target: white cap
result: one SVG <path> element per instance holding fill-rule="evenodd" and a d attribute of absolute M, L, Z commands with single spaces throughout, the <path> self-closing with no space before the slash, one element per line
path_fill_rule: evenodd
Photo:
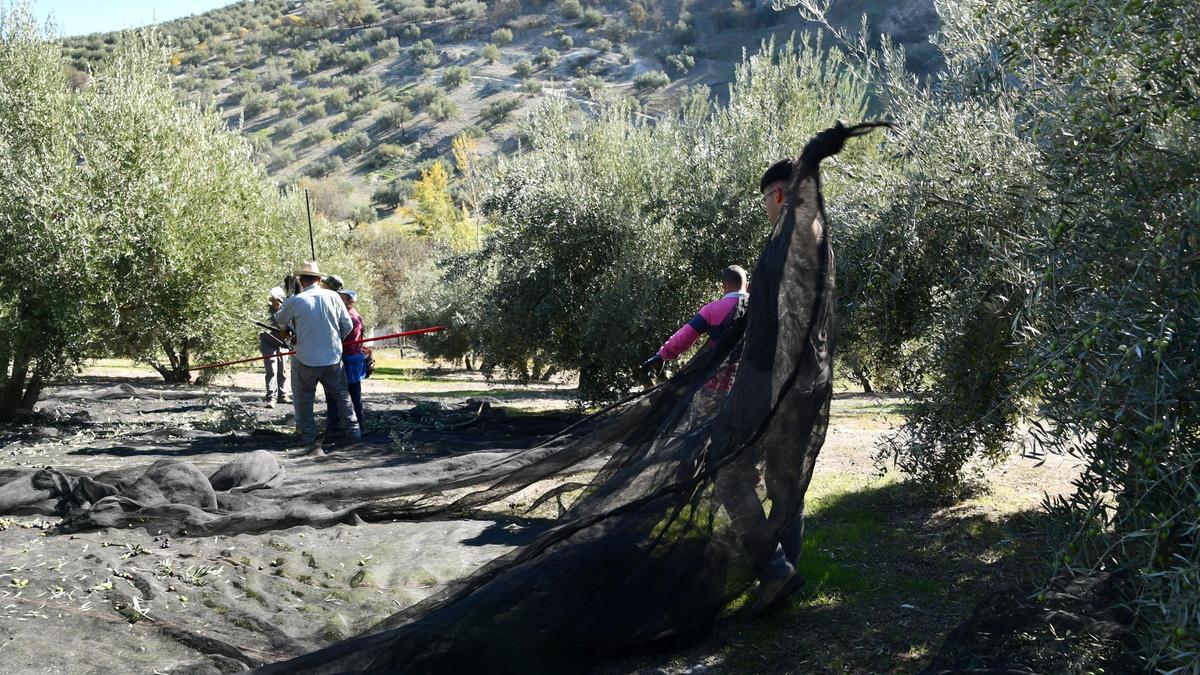
<path fill-rule="evenodd" d="M 269 298 L 272 299 L 284 300 L 286 297 L 286 293 L 282 287 L 277 286 L 272 288 L 269 292 Z"/>

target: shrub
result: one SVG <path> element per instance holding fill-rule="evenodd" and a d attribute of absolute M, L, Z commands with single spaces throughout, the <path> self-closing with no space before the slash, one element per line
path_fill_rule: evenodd
<path fill-rule="evenodd" d="M 271 99 L 266 95 L 259 92 L 243 98 L 243 113 L 246 119 L 251 119 L 257 117 L 268 109 L 271 104 Z"/>
<path fill-rule="evenodd" d="M 670 82 L 670 78 L 662 71 L 648 71 L 637 76 L 634 80 L 634 86 L 636 90 L 643 92 L 649 92 L 666 86 Z"/>
<path fill-rule="evenodd" d="M 292 136 L 304 126 L 297 119 L 288 119 L 276 126 L 274 132 L 275 138 L 281 140 Z"/>
<path fill-rule="evenodd" d="M 421 30 L 419 26 L 415 24 L 409 24 L 404 27 L 401 32 L 401 36 L 410 39 L 418 39 L 421 35 Z"/>
<path fill-rule="evenodd" d="M 611 51 L 613 44 L 611 41 L 605 38 L 594 38 L 589 44 L 590 47 L 598 51 L 604 52 Z"/>
<path fill-rule="evenodd" d="M 416 63 L 421 69 L 428 70 L 435 68 L 441 64 L 441 57 L 435 53 L 428 53 L 417 57 Z"/>
<path fill-rule="evenodd" d="M 557 61 L 559 57 L 558 51 L 544 46 L 534 60 L 534 63 L 544 68 L 548 68 L 554 65 Z"/>
<path fill-rule="evenodd" d="M 574 41 L 571 36 L 566 34 L 561 34 L 558 41 L 560 47 L 568 50 L 574 48 Z"/>
<path fill-rule="evenodd" d="M 237 59 L 238 65 L 244 66 L 248 66 L 254 63 L 260 59 L 262 55 L 262 51 L 259 45 L 255 44 L 244 47 Z"/>
<path fill-rule="evenodd" d="M 476 0 L 461 0 L 450 5 L 449 8 L 450 14 L 460 21 L 466 21 L 475 19 L 483 15 L 487 9 L 485 4 Z"/>
<path fill-rule="evenodd" d="M 447 90 L 453 90 L 470 81 L 471 76 L 469 70 L 464 66 L 455 66 L 447 69 L 442 76 L 441 83 Z"/>
<path fill-rule="evenodd" d="M 605 37 L 615 44 L 623 43 L 628 40 L 630 32 L 629 28 L 620 22 L 610 21 L 604 25 L 604 33 Z"/>
<path fill-rule="evenodd" d="M 374 45 L 387 37 L 387 33 L 385 29 L 381 27 L 373 27 L 360 32 L 360 44 L 364 46 L 369 46 Z"/>
<path fill-rule="evenodd" d="M 305 136 L 304 141 L 305 145 L 312 146 L 322 145 L 332 139 L 332 132 L 327 127 L 319 127 L 308 132 Z"/>
<path fill-rule="evenodd" d="M 295 114 L 298 108 L 298 104 L 296 100 L 289 98 L 278 101 L 278 106 L 279 114 L 282 116 L 287 117 Z"/>
<path fill-rule="evenodd" d="M 377 166 L 381 166 L 393 163 L 401 160 L 405 157 L 407 153 L 404 147 L 400 145 L 384 143 L 379 145 L 376 149 L 375 154 L 375 162 Z"/>
<path fill-rule="evenodd" d="M 314 103 L 305 107 L 302 114 L 304 118 L 310 121 L 319 120 L 327 115 L 326 106 L 322 103 Z"/>
<path fill-rule="evenodd" d="M 472 24 L 458 24 L 450 28 L 447 34 L 450 41 L 464 41 L 470 38 L 474 31 Z"/>
<path fill-rule="evenodd" d="M 295 153 L 291 149 L 285 148 L 275 148 L 270 151 L 268 155 L 268 161 L 270 166 L 274 168 L 279 169 L 289 165 L 295 162 Z"/>
<path fill-rule="evenodd" d="M 343 24 L 351 26 L 363 25 L 371 22 L 373 9 L 366 0 L 339 0 L 330 4 L 327 11 L 332 11 Z"/>
<path fill-rule="evenodd" d="M 412 113 L 407 106 L 400 104 L 393 104 L 385 109 L 379 118 L 380 125 L 386 130 L 400 128 L 412 118 Z"/>
<path fill-rule="evenodd" d="M 346 111 L 347 118 L 353 120 L 359 119 L 373 111 L 374 106 L 371 101 L 365 99 L 353 103 L 347 106 Z"/>
<path fill-rule="evenodd" d="M 322 39 L 317 42 L 315 52 L 321 66 L 327 67 L 335 64 L 342 51 L 341 47 L 335 45 L 327 39 Z"/>
<path fill-rule="evenodd" d="M 280 56 L 273 56 L 266 59 L 264 73 L 260 76 L 265 84 L 272 87 L 276 87 L 281 85 L 288 80 L 289 66 L 287 59 Z"/>
<path fill-rule="evenodd" d="M 371 64 L 373 59 L 370 53 L 364 50 L 355 50 L 344 53 L 339 60 L 341 64 L 346 72 L 356 72 Z"/>
<path fill-rule="evenodd" d="M 465 127 L 459 132 L 459 136 L 469 139 L 476 139 L 486 137 L 486 133 L 483 129 L 476 125 L 470 125 Z"/>
<path fill-rule="evenodd" d="M 488 43 L 480 51 L 480 56 L 490 64 L 500 59 L 502 55 L 501 51 L 496 44 Z"/>
<path fill-rule="evenodd" d="M 559 4 L 559 10 L 561 15 L 568 20 L 574 20 L 581 17 L 583 10 L 579 0 L 562 0 Z"/>
<path fill-rule="evenodd" d="M 347 89 L 340 87 L 332 90 L 327 93 L 324 98 L 325 109 L 329 115 L 343 110 L 350 101 L 350 95 Z"/>
<path fill-rule="evenodd" d="M 593 28 L 603 25 L 605 18 L 603 13 L 596 9 L 589 9 L 583 11 L 579 19 L 580 26 L 587 28 Z"/>
<path fill-rule="evenodd" d="M 400 49 L 399 40 L 394 37 L 381 40 L 376 46 L 377 54 L 381 57 L 390 56 L 394 56 L 399 53 Z"/>
<path fill-rule="evenodd" d="M 387 208 L 395 208 L 401 203 L 408 199 L 412 191 L 412 181 L 400 179 L 392 181 L 376 189 L 372 196 L 372 203 L 380 204 Z"/>
<path fill-rule="evenodd" d="M 574 88 L 580 95 L 590 98 L 595 98 L 597 92 L 601 91 L 604 87 L 604 81 L 600 78 L 594 75 L 588 75 L 575 81 Z"/>
<path fill-rule="evenodd" d="M 425 108 L 436 99 L 445 94 L 437 87 L 428 83 L 423 83 L 413 88 L 410 93 L 412 103 L 417 109 L 421 109 Z"/>
<path fill-rule="evenodd" d="M 362 204 L 353 209 L 350 220 L 355 226 L 359 225 L 372 223 L 377 220 L 377 214 L 374 208 L 367 204 Z"/>
<path fill-rule="evenodd" d="M 693 54 L 693 50 L 689 47 L 680 53 L 667 56 L 665 60 L 669 68 L 679 75 L 685 74 L 695 66 L 695 60 Z"/>
<path fill-rule="evenodd" d="M 342 141 L 340 148 L 341 153 L 345 156 L 355 156 L 360 154 L 370 147 L 371 143 L 370 137 L 365 132 L 359 131 L 354 131 L 347 135 Z"/>
<path fill-rule="evenodd" d="M 513 32 L 507 28 L 499 28 L 491 33 L 491 41 L 497 45 L 503 46 L 513 42 Z"/>
<path fill-rule="evenodd" d="M 415 60 L 422 56 L 435 53 L 435 45 L 431 39 L 425 39 L 415 43 L 409 48 L 409 55 Z"/>
<path fill-rule="evenodd" d="M 540 94 L 543 89 L 543 85 L 541 81 L 531 78 L 526 78 L 521 82 L 522 89 L 527 93 L 531 95 Z"/>
<path fill-rule="evenodd" d="M 309 164 L 304 171 L 305 175 L 316 178 L 327 176 L 342 169 L 344 165 L 342 158 L 335 156 L 329 156 L 317 160 Z"/>
<path fill-rule="evenodd" d="M 458 115 L 458 109 L 456 104 L 448 98 L 444 97 L 439 97 L 432 102 L 428 108 L 428 112 L 433 119 L 440 121 L 446 121 L 455 117 Z"/>
<path fill-rule="evenodd" d="M 522 79 L 528 78 L 533 74 L 534 69 L 531 63 L 527 60 L 521 60 L 514 65 L 513 72 L 515 78 Z"/>
<path fill-rule="evenodd" d="M 380 77 L 376 75 L 369 75 L 351 78 L 346 83 L 347 90 L 354 98 L 360 98 L 378 90 L 382 89 L 382 82 Z"/>
<path fill-rule="evenodd" d="M 649 14 L 644 5 L 640 2 L 634 2 L 629 9 L 630 20 L 636 29 L 641 29 L 649 19 Z"/>
<path fill-rule="evenodd" d="M 694 26 L 691 22 L 684 20 L 680 20 L 673 25 L 673 34 L 675 39 L 679 44 L 686 45 L 692 43 L 694 36 Z"/>
<path fill-rule="evenodd" d="M 518 98 L 514 97 L 508 97 L 491 101 L 484 106 L 480 113 L 480 118 L 489 124 L 495 125 L 504 121 L 509 115 L 514 110 L 520 106 L 520 102 Z"/>

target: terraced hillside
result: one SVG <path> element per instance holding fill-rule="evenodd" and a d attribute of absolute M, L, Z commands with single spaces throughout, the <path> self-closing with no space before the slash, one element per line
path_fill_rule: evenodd
<path fill-rule="evenodd" d="M 521 114 L 547 95 L 564 95 L 581 101 L 581 110 L 602 96 L 634 96 L 651 116 L 669 109 L 681 96 L 703 85 L 720 97 L 742 52 L 773 36 L 780 40 L 807 27 L 798 12 L 740 0 L 545 0 L 480 2 L 476 0 L 244 0 L 216 10 L 161 25 L 158 30 L 168 39 L 181 98 L 220 109 L 231 125 L 240 125 L 270 170 L 282 183 L 304 182 L 318 192 L 318 206 L 334 219 L 368 222 L 387 215 L 406 199 L 411 180 L 432 163 L 450 156 L 453 138 L 474 137 L 474 153 L 485 158 L 516 150 Z M 865 12 L 872 30 L 886 33 L 908 50 L 911 70 L 923 75 L 935 66 L 927 37 L 938 21 L 930 0 L 854 0 L 833 3 L 829 14 L 836 22 L 855 26 Z M 118 34 L 97 34 L 65 40 L 64 49 L 80 71 L 104 59 L 119 41 Z"/>

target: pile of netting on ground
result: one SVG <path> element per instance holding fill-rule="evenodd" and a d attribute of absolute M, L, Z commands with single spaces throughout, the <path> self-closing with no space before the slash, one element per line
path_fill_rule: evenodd
<path fill-rule="evenodd" d="M 362 472 L 351 481 L 333 470 L 282 480 L 271 457 L 256 454 L 208 476 L 183 461 L 161 460 L 134 481 L 121 484 L 46 469 L 0 486 L 0 505 L 36 496 L 54 507 L 70 528 L 136 526 L 195 535 L 258 532 L 298 525 L 322 526 L 359 518 L 366 520 L 464 517 L 496 506 L 519 492 L 533 510 L 553 504 L 561 510 L 541 535 L 423 601 L 380 622 L 364 634 L 286 662 L 264 667 L 263 672 L 558 672 L 579 668 L 594 657 L 669 647 L 704 636 L 725 605 L 749 588 L 775 551 L 785 530 L 802 518 L 805 493 L 824 437 L 832 388 L 834 264 L 825 222 L 818 170 L 821 160 L 838 152 L 847 139 L 870 128 L 836 126 L 810 141 L 797 162 L 784 210 L 754 270 L 751 295 L 744 312 L 718 340 L 704 347 L 672 379 L 584 420 L 542 445 L 522 452 L 481 452 Z M 727 393 L 708 385 L 737 372 Z"/>

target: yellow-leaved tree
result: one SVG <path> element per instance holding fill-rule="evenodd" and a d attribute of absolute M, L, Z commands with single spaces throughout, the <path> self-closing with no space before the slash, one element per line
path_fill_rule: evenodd
<path fill-rule="evenodd" d="M 476 226 L 464 208 L 458 207 L 448 189 L 449 175 L 442 162 L 437 162 L 422 172 L 421 178 L 414 186 L 412 194 L 413 205 L 410 210 L 420 234 L 431 238 L 447 246 L 456 253 L 468 251 L 478 248 L 478 235 Z"/>

